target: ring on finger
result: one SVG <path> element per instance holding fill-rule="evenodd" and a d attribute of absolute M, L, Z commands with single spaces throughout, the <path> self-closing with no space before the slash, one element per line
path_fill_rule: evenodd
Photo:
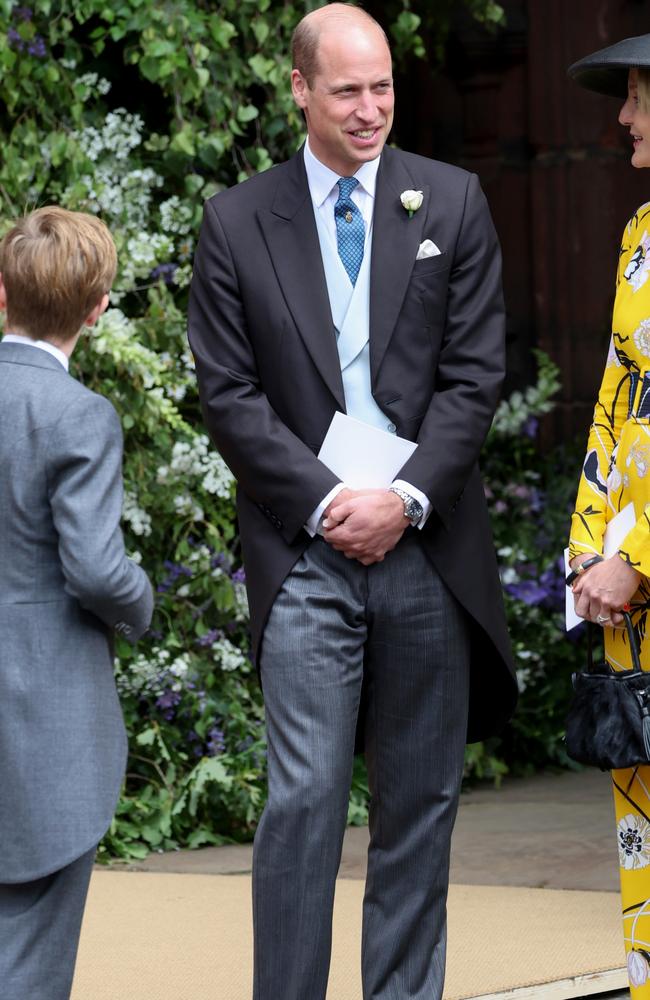
<path fill-rule="evenodd" d="M 611 620 L 611 616 L 603 616 L 599 614 L 596 617 L 596 621 L 597 623 L 602 625 Z"/>

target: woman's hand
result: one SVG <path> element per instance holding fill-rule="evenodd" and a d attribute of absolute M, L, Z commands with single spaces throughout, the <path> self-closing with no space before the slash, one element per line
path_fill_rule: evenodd
<path fill-rule="evenodd" d="M 641 574 L 616 554 L 609 558 L 592 566 L 579 576 L 572 586 L 576 614 L 585 619 L 604 625 L 621 626 L 624 620 L 621 611 L 637 590 L 641 579 Z M 572 562 L 573 569 L 585 559 L 577 557 Z"/>

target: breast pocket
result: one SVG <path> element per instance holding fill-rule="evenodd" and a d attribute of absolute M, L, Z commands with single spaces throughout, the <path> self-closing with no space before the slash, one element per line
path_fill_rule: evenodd
<path fill-rule="evenodd" d="M 412 278 L 421 278 L 441 272 L 448 271 L 450 264 L 450 260 L 449 256 L 445 251 L 437 255 L 416 260 L 412 272 Z"/>
<path fill-rule="evenodd" d="M 406 299 L 413 305 L 409 310 L 411 318 L 415 318 L 416 311 L 428 327 L 441 330 L 444 325 L 446 310 L 450 261 L 448 254 L 442 254 L 432 258 L 417 261 L 414 267 L 408 289 Z"/>

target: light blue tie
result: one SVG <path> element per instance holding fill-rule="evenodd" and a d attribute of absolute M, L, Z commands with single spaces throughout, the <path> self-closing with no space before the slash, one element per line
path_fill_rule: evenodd
<path fill-rule="evenodd" d="M 365 233 L 364 223 L 361 213 L 350 197 L 358 182 L 354 177 L 345 177 L 338 180 L 339 196 L 334 208 L 336 226 L 338 253 L 353 286 L 356 284 L 364 253 Z"/>

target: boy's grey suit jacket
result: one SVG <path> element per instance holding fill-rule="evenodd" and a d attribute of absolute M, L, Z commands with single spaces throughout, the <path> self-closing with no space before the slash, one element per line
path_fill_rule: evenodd
<path fill-rule="evenodd" d="M 126 737 L 113 675 L 113 629 L 134 642 L 148 627 L 154 603 L 147 574 L 126 557 L 120 526 L 122 498 L 122 436 L 119 418 L 111 404 L 71 377 L 53 356 L 29 345 L 0 342 L 0 724 L 0 884 L 35 880 L 72 862 L 98 842 L 110 824 L 125 769 Z"/>

